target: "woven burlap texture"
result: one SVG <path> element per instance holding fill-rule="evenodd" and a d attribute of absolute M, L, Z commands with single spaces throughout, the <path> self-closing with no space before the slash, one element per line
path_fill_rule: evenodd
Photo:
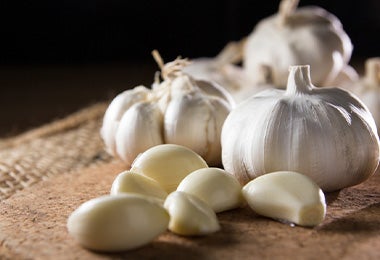
<path fill-rule="evenodd" d="M 106 162 L 112 159 L 105 151 L 99 132 L 102 120 L 107 104 L 100 103 L 86 108 L 63 119 L 51 123 L 12 138 L 4 139 L 0 140 L 0 200 L 6 199 L 18 191 L 30 186 L 40 181 L 55 175 L 69 172 L 100 163 Z"/>

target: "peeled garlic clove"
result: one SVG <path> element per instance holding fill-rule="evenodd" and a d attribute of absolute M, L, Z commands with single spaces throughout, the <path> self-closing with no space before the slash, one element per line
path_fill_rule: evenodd
<path fill-rule="evenodd" d="M 169 222 L 169 213 L 155 200 L 145 196 L 133 194 L 119 194 L 119 195 L 99 197 L 88 201 L 79 206 L 68 218 L 67 226 L 69 234 L 82 246 L 92 250 L 112 252 L 119 251 L 128 250 L 140 247 L 149 243 L 166 230 Z"/>
<path fill-rule="evenodd" d="M 160 199 L 164 201 L 168 194 L 164 190 L 159 184 L 159 183 L 152 179 L 142 175 L 134 173 L 130 171 L 124 171 L 117 176 L 114 181 L 111 188 L 110 195 L 114 195 L 122 193 L 134 193 L 154 197 Z"/>
<path fill-rule="evenodd" d="M 141 102 L 132 106 L 126 111 L 121 119 L 117 130 L 115 139 L 116 141 L 116 149 L 119 156 L 129 165 L 131 164 L 138 154 L 143 152 L 149 148 L 164 142 L 163 140 L 162 125 L 163 117 L 161 111 L 155 103 L 147 102 Z"/>
<path fill-rule="evenodd" d="M 217 213 L 239 207 L 243 202 L 243 198 L 241 192 L 241 185 L 234 176 L 219 168 L 204 168 L 195 171 L 186 176 L 178 186 L 177 191 L 181 191 L 193 195 L 206 202 Z"/>
<path fill-rule="evenodd" d="M 143 86 L 138 86 L 130 90 L 127 90 L 121 93 L 114 98 L 108 107 L 103 118 L 103 122 L 100 133 L 108 151 L 109 152 L 114 155 L 116 155 L 116 149 L 115 136 L 120 120 L 124 113 L 126 111 L 133 105 L 137 103 L 148 99 L 148 97 L 150 94 L 150 90 Z"/>
<path fill-rule="evenodd" d="M 324 193 L 310 178 L 300 173 L 287 171 L 281 171 L 267 174 L 256 178 L 244 186 L 242 190 L 243 195 L 251 208 L 258 214 L 275 219 L 284 220 L 302 226 L 316 226 L 322 222 L 326 213 L 326 206 Z"/>
<path fill-rule="evenodd" d="M 198 169 L 208 167 L 207 163 L 200 156 L 190 149 L 180 145 L 170 144 L 161 144 L 163 145 L 158 145 L 147 150 L 136 158 L 132 165 L 131 171 L 146 176 L 155 180 L 163 187 L 165 191 L 169 193 L 175 190 L 184 177 L 185 177 L 190 173 Z"/>
<path fill-rule="evenodd" d="M 169 230 L 177 234 L 186 236 L 205 235 L 218 231 L 220 228 L 215 212 L 212 210 L 210 206 L 201 200 L 194 196 L 183 192 L 176 191 L 170 194 L 169 194 L 164 204 L 164 206 L 170 214 Z"/>

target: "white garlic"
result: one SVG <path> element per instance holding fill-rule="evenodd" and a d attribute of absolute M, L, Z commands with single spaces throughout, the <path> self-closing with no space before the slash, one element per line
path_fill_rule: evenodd
<path fill-rule="evenodd" d="M 258 176 L 271 172 L 284 170 L 300 172 L 310 177 L 325 191 L 332 191 L 355 185 L 364 181 L 373 174 L 379 162 L 379 142 L 375 122 L 370 112 L 360 101 L 348 92 L 337 88 L 317 88 L 312 85 L 310 78 L 310 66 L 291 66 L 286 90 L 268 90 L 255 95 L 236 107 L 228 116 L 222 130 L 222 159 L 225 170 L 235 175 L 240 182 L 244 184 Z"/>
<path fill-rule="evenodd" d="M 107 109 L 105 113 L 101 130 L 101 135 L 106 146 L 108 152 L 113 155 L 117 155 L 116 148 L 116 142 L 115 138 L 116 132 L 119 126 L 119 123 L 125 111 L 135 104 L 140 102 L 144 102 L 148 100 L 150 95 L 150 90 L 143 86 L 138 86 L 133 89 L 125 91 L 116 96 L 112 101 Z"/>
<path fill-rule="evenodd" d="M 310 178 L 302 174 L 295 172 L 284 171 L 280 172 L 275 172 L 260 176 L 246 184 L 242 190 L 243 195 L 251 208 L 257 213 L 264 216 L 292 223 L 303 226 L 315 226 L 321 223 L 324 219 L 326 212 L 326 205 L 324 193 Z"/>
<path fill-rule="evenodd" d="M 170 214 L 169 230 L 174 233 L 185 236 L 193 236 L 206 235 L 218 231 L 220 227 L 216 214 L 209 205 L 195 196 L 179 191 L 171 192 L 165 201 L 164 206 Z"/>
<path fill-rule="evenodd" d="M 111 188 L 110 195 L 114 195 L 122 193 L 134 193 L 157 198 L 164 201 L 168 194 L 165 191 L 159 184 L 159 183 L 154 180 L 143 175 L 139 174 L 129 171 L 124 171 L 117 176 L 113 182 Z"/>
<path fill-rule="evenodd" d="M 375 120 L 377 127 L 377 131 L 380 131 L 380 57 L 374 57 L 367 60 L 365 64 L 365 75 L 361 78 L 357 79 L 356 81 L 349 85 L 345 85 L 344 87 L 351 91 L 359 97 L 368 108 L 372 114 Z"/>
<path fill-rule="evenodd" d="M 104 251 L 111 252 L 128 250 L 143 246 L 147 244 L 166 231 L 169 221 L 169 214 L 155 199 L 140 195 L 134 194 L 120 194 L 111 196 L 110 195 L 97 198 L 88 201 L 79 206 L 69 217 L 67 223 L 68 232 L 81 245 L 86 248 L 98 251 Z"/>
<path fill-rule="evenodd" d="M 182 69 L 184 73 L 194 78 L 194 79 L 215 82 L 228 91 L 237 103 L 240 103 L 241 92 L 247 92 L 251 89 L 254 89 L 254 86 L 245 72 L 240 66 L 234 64 L 242 61 L 242 52 L 245 41 L 244 39 L 237 42 L 229 42 L 217 56 L 212 58 L 198 58 L 191 60 L 191 62 Z"/>
<path fill-rule="evenodd" d="M 359 78 L 359 76 L 356 70 L 352 67 L 348 65 L 346 65 L 331 82 L 326 83 L 326 86 L 333 86 L 345 88 L 345 86 L 352 84 L 358 80 Z"/>
<path fill-rule="evenodd" d="M 177 191 L 181 191 L 193 195 L 206 202 L 217 213 L 239 207 L 242 205 L 243 201 L 241 193 L 241 185 L 234 176 L 219 168 L 204 168 L 194 171 L 185 177 L 178 186 Z"/>
<path fill-rule="evenodd" d="M 107 148 L 112 154 L 117 155 L 129 165 L 131 164 L 138 154 L 155 145 L 167 143 L 173 143 L 186 146 L 198 153 L 211 165 L 221 165 L 220 134 L 223 122 L 234 105 L 233 99 L 228 92 L 219 86 L 210 82 L 195 80 L 181 71 L 182 67 L 187 64 L 186 60 L 178 59 L 165 65 L 160 61 L 164 82 L 156 81 L 151 90 L 141 86 L 124 92 L 116 97 L 111 103 L 105 114 L 101 134 Z"/>
<path fill-rule="evenodd" d="M 323 9 L 318 7 L 307 7 L 297 8 L 298 0 L 281 0 L 278 13 L 263 20 L 256 25 L 253 31 L 247 38 L 243 55 L 243 66 L 254 81 L 259 74 L 258 70 L 261 65 L 267 65 L 273 68 L 273 74 L 274 84 L 279 87 L 286 85 L 289 65 L 308 64 L 313 68 L 313 80 L 318 86 L 322 86 L 333 81 L 339 73 L 349 61 L 351 57 L 353 47 L 349 37 L 343 29 L 341 23 L 337 17 Z"/>
<path fill-rule="evenodd" d="M 164 144 L 155 146 L 147 150 L 136 158 L 132 165 L 131 171 L 156 180 L 166 192 L 170 193 L 176 189 L 181 181 L 189 174 L 194 171 L 201 168 L 207 168 L 208 166 L 206 162 L 197 154 L 193 151 L 181 145 L 169 144 Z"/>

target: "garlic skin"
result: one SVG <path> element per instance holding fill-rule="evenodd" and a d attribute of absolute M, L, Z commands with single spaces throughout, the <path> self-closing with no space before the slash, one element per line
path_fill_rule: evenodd
<path fill-rule="evenodd" d="M 236 107 L 228 116 L 222 130 L 222 159 L 225 170 L 235 175 L 239 181 L 243 184 L 261 175 L 271 172 L 286 170 L 300 172 L 310 177 L 325 191 L 333 191 L 358 184 L 364 181 L 373 174 L 379 162 L 379 142 L 375 123 L 371 114 L 362 102 L 348 92 L 337 88 L 317 88 L 312 85 L 310 78 L 310 66 L 291 66 L 286 90 L 270 90 L 264 91 L 250 98 Z"/>
<path fill-rule="evenodd" d="M 93 199 L 86 202 L 79 206 L 69 217 L 67 223 L 68 232 L 81 245 L 86 248 L 98 251 L 110 252 L 114 252 L 134 249 L 147 244 L 166 231 L 169 221 L 169 214 L 155 199 L 140 195 L 134 194 L 119 194 L 114 196 L 109 195 Z"/>
<path fill-rule="evenodd" d="M 374 57 L 366 60 L 365 65 L 365 75 L 357 80 L 351 84 L 343 86 L 347 89 L 351 91 L 358 96 L 363 103 L 367 106 L 369 110 L 372 114 L 376 123 L 378 133 L 380 130 L 380 57 Z"/>
<path fill-rule="evenodd" d="M 211 234 L 221 229 L 216 215 L 209 205 L 195 196 L 180 191 L 176 191 L 169 194 L 164 204 L 165 209 L 169 212 L 170 215 L 169 230 L 176 234 L 186 236 L 198 236 Z"/>
<path fill-rule="evenodd" d="M 287 171 L 281 171 L 266 174 L 258 177 L 245 185 L 242 190 L 243 195 L 251 208 L 257 213 L 271 218 L 293 223 L 302 226 L 315 226 L 319 224 L 324 220 L 326 213 L 326 205 L 324 193 L 310 178 L 300 173 Z"/>
<path fill-rule="evenodd" d="M 193 195 L 206 202 L 217 213 L 237 208 L 243 204 L 243 200 L 241 192 L 241 186 L 235 177 L 222 169 L 216 168 L 202 168 L 191 173 L 184 178 L 178 186 L 177 191 L 181 191 Z"/>
<path fill-rule="evenodd" d="M 216 84 L 205 81 L 198 81 L 181 72 L 185 60 L 178 59 L 161 67 L 164 80 L 160 83 L 157 78 L 151 89 L 141 86 L 126 91 L 120 94 L 112 101 L 105 114 L 101 130 L 101 134 L 108 151 L 112 154 L 121 158 L 127 165 L 131 165 L 137 155 L 152 147 L 160 144 L 171 143 L 187 146 L 203 157 L 209 165 L 221 165 L 221 155 L 220 134 L 223 122 L 235 104 L 233 99 L 228 92 Z"/>
<path fill-rule="evenodd" d="M 115 195 L 122 193 L 134 193 L 152 197 L 159 199 L 164 201 L 168 194 L 165 191 L 159 184 L 159 183 L 154 180 L 143 175 L 139 174 L 129 171 L 124 171 L 117 176 L 112 184 L 110 194 Z"/>
<path fill-rule="evenodd" d="M 149 89 L 145 87 L 140 85 L 131 90 L 124 91 L 115 97 L 110 104 L 105 113 L 101 130 L 100 129 L 101 136 L 104 142 L 108 152 L 113 155 L 117 155 L 116 148 L 116 142 L 115 137 L 121 118 L 125 112 L 133 105 L 139 102 L 147 101 L 149 99 L 150 91 Z"/>
<path fill-rule="evenodd" d="M 256 25 L 252 33 L 247 37 L 247 41 L 245 45 L 243 57 L 243 66 L 254 82 L 259 72 L 259 66 L 263 65 L 267 65 L 273 68 L 273 74 L 274 84 L 279 87 L 286 85 L 288 73 L 288 67 L 292 65 L 303 64 L 309 64 L 313 69 L 313 82 L 319 86 L 323 86 L 333 81 L 339 73 L 350 60 L 353 48 L 350 38 L 343 29 L 341 23 L 337 17 L 323 9 L 319 7 L 307 7 L 297 8 L 298 0 L 282 0 L 277 14 L 264 19 Z"/>
<path fill-rule="evenodd" d="M 359 75 L 357 71 L 352 67 L 348 65 L 344 67 L 332 81 L 327 83 L 326 85 L 329 86 L 335 86 L 344 88 L 358 81 L 359 77 Z"/>
<path fill-rule="evenodd" d="M 172 144 L 161 144 L 153 147 L 140 154 L 133 163 L 130 171 L 140 174 L 153 179 L 158 182 L 163 189 L 168 193 L 176 190 L 180 182 L 189 174 L 195 170 L 208 167 L 208 166 L 204 159 L 193 151 L 184 146 Z"/>

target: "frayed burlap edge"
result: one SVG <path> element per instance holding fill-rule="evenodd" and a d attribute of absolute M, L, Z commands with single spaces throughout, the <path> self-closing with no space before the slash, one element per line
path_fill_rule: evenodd
<path fill-rule="evenodd" d="M 7 139 L 0 140 L 0 200 L 6 199 L 18 191 L 30 186 L 40 181 L 55 175 L 69 172 L 93 165 L 110 161 L 111 157 L 106 153 L 99 132 L 107 103 L 99 103 L 77 112 L 63 119 L 58 120 L 15 137 Z"/>

